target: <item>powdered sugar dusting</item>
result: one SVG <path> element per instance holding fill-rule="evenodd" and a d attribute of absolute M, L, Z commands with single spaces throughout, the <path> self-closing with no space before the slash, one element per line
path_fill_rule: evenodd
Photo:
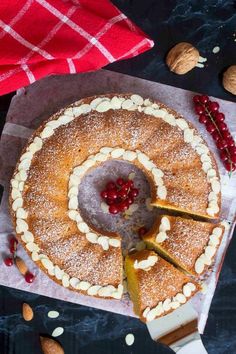
<path fill-rule="evenodd" d="M 159 257 L 158 262 L 153 266 L 149 272 L 141 271 L 137 272 L 137 276 L 139 281 L 140 296 L 141 302 L 141 312 L 147 307 L 153 308 L 158 302 L 163 301 L 168 298 L 174 297 L 177 293 L 182 291 L 183 284 L 188 282 L 189 278 L 168 263 L 164 260 Z M 159 296 L 156 295 L 159 294 Z"/>
<path fill-rule="evenodd" d="M 190 219 L 177 218 L 173 217 L 169 217 L 171 225 L 171 230 L 167 232 L 168 237 L 161 245 L 164 249 L 172 255 L 176 260 L 189 269 L 194 269 L 195 261 L 202 253 L 209 240 L 209 237 L 215 225 L 213 224 L 202 222 L 196 222 Z"/>

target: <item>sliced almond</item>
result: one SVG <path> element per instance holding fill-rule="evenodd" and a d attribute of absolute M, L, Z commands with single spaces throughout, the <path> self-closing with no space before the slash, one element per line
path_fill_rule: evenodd
<path fill-rule="evenodd" d="M 58 327 L 54 329 L 52 333 L 52 337 L 57 337 L 63 334 L 64 332 L 64 328 L 62 327 Z"/>
<path fill-rule="evenodd" d="M 130 333 L 126 335 L 125 340 L 126 344 L 129 346 L 131 346 L 134 342 L 135 339 L 133 334 Z"/>
<path fill-rule="evenodd" d="M 167 239 L 167 235 L 166 232 L 160 231 L 162 232 L 159 232 L 156 236 L 156 241 L 157 243 L 161 243 L 165 241 Z"/>
<path fill-rule="evenodd" d="M 64 354 L 64 350 L 60 344 L 56 341 L 50 338 L 40 336 L 40 340 L 43 353 L 46 354 Z"/>
<path fill-rule="evenodd" d="M 58 317 L 59 316 L 59 312 L 57 311 L 49 311 L 48 313 L 48 317 L 53 319 Z"/>
<path fill-rule="evenodd" d="M 101 203 L 101 208 L 104 213 L 109 213 L 109 206 L 104 202 Z"/>
<path fill-rule="evenodd" d="M 21 274 L 24 275 L 27 273 L 28 269 L 25 263 L 20 257 L 16 257 L 15 260 L 16 265 Z"/>
<path fill-rule="evenodd" d="M 183 286 L 183 293 L 185 297 L 190 297 L 191 295 L 191 291 L 192 293 L 190 286 L 187 284 Z"/>
<path fill-rule="evenodd" d="M 25 321 L 31 321 L 33 319 L 34 315 L 33 311 L 30 305 L 26 303 L 23 303 L 22 308 L 22 314 Z"/>
<path fill-rule="evenodd" d="M 203 259 L 198 258 L 195 263 L 195 269 L 196 273 L 201 274 L 204 270 L 205 265 L 204 264 L 202 260 Z"/>
<path fill-rule="evenodd" d="M 133 180 L 135 176 L 135 172 L 131 172 L 128 176 L 129 181 L 130 180 Z"/>

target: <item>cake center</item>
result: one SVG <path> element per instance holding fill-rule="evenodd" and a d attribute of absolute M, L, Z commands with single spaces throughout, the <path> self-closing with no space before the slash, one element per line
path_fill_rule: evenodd
<path fill-rule="evenodd" d="M 81 215 L 86 222 L 96 229 L 105 232 L 118 232 L 122 237 L 122 245 L 123 249 L 130 249 L 140 240 L 139 233 L 140 228 L 144 228 L 148 230 L 151 228 L 158 213 L 157 209 L 150 206 L 151 194 L 149 183 L 145 175 L 138 167 L 131 163 L 118 160 L 108 160 L 85 174 L 80 183 L 78 193 L 78 205 Z M 134 202 L 130 205 L 129 209 L 114 215 L 108 212 L 109 207 L 101 196 L 101 192 L 105 189 L 108 182 L 111 181 L 116 182 L 119 177 L 125 180 L 133 180 L 134 185 L 139 191 L 138 196 L 134 198 Z"/>

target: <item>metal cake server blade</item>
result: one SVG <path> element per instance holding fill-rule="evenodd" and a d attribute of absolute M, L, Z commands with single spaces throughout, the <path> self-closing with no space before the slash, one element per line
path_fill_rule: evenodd
<path fill-rule="evenodd" d="M 202 342 L 200 335 L 198 331 L 198 316 L 196 311 L 192 307 L 191 303 L 186 303 L 172 313 L 151 322 L 147 323 L 147 326 L 152 339 L 168 346 L 174 351 L 179 354 L 208 354 Z"/>

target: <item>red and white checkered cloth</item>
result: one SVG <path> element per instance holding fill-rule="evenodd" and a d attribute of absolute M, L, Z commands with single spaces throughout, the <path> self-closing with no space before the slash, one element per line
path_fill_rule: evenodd
<path fill-rule="evenodd" d="M 75 73 L 96 70 L 114 61 L 135 56 L 153 46 L 153 42 L 108 0 L 12 0 L 0 0 L 0 95 L 7 93 L 29 84 L 49 74 Z"/>

